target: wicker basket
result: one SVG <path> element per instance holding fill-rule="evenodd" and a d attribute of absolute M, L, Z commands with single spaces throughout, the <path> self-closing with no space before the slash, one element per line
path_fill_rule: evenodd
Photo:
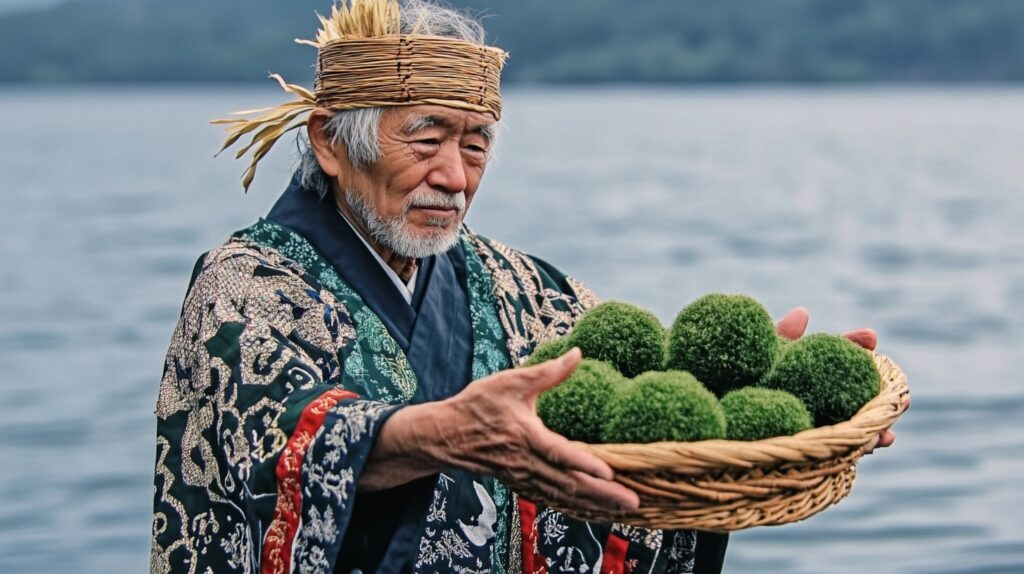
<path fill-rule="evenodd" d="M 872 445 L 882 431 L 888 429 L 905 410 L 909 391 L 905 375 L 889 358 L 876 353 L 874 357 L 882 379 L 882 391 L 848 421 L 832 426 L 819 427 L 790 436 L 749 442 L 721 440 L 640 444 L 603 444 L 584 445 L 616 470 L 616 480 L 638 492 L 642 503 L 638 510 L 625 514 L 600 514 L 565 510 L 569 514 L 583 519 L 602 522 L 621 522 L 653 528 L 733 531 L 755 526 L 784 524 L 805 519 L 836 503 L 849 493 L 855 476 L 855 464 Z"/>

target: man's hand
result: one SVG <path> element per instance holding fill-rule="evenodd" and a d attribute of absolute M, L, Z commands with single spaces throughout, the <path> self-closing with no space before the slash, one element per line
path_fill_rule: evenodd
<path fill-rule="evenodd" d="M 807 309 L 802 307 L 797 307 L 786 314 L 777 324 L 777 332 L 783 337 L 790 340 L 795 340 L 804 335 L 809 319 L 809 313 Z M 877 335 L 872 329 L 862 328 L 846 332 L 844 336 L 865 349 L 873 351 L 877 345 Z M 895 433 L 890 430 L 885 430 L 880 434 L 876 443 L 868 449 L 868 453 L 878 447 L 887 447 L 893 444 L 895 440 Z M 907 407 L 909 409 L 909 396 Z"/>
<path fill-rule="evenodd" d="M 562 507 L 596 511 L 636 509 L 640 500 L 636 493 L 613 481 L 613 471 L 607 464 L 589 452 L 546 428 L 536 414 L 536 401 L 540 394 L 564 381 L 581 361 L 580 351 L 575 348 L 561 357 L 535 366 L 506 370 L 473 382 L 458 394 L 444 401 L 407 407 L 394 414 L 385 424 L 360 486 L 385 489 L 398 477 L 413 479 L 403 469 L 417 469 L 420 476 L 448 468 L 458 468 L 495 477 L 516 491 L 535 501 Z M 389 480 L 379 480 L 390 465 Z"/>

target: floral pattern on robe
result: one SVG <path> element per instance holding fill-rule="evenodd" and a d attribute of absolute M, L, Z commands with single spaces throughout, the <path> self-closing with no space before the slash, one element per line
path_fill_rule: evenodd
<path fill-rule="evenodd" d="M 156 410 L 158 423 L 151 572 L 332 572 L 352 509 L 358 478 L 382 424 L 416 392 L 416 377 L 403 353 L 381 322 L 306 240 L 284 228 L 263 219 L 200 259 L 167 355 Z M 423 512 L 421 536 L 411 563 L 414 572 L 690 572 L 696 538 L 690 533 L 671 533 L 626 526 L 588 524 L 523 500 L 492 478 L 456 471 L 438 476 L 433 498 Z M 465 230 L 462 235 L 473 332 L 473 379 L 521 364 L 539 343 L 564 334 L 596 299 L 587 289 L 547 264 Z"/>

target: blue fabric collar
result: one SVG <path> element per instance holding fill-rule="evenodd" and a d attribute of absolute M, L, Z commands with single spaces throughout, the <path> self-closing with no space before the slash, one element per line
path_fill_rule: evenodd
<path fill-rule="evenodd" d="M 460 244 L 442 255 L 421 260 L 412 305 L 407 304 L 401 293 L 354 231 L 342 218 L 331 199 L 321 199 L 316 192 L 303 188 L 297 174 L 266 218 L 304 237 L 333 266 L 344 282 L 354 289 L 381 321 L 405 353 L 417 378 L 417 390 L 412 403 L 440 400 L 456 394 L 470 382 L 472 375 L 473 333 L 469 307 L 465 255 Z M 436 477 L 429 477 L 388 491 L 360 494 L 339 556 L 338 571 L 346 572 L 357 567 L 367 571 L 396 572 L 409 570 L 418 549 L 423 512 L 429 502 Z"/>
<path fill-rule="evenodd" d="M 344 281 L 360 294 L 366 303 L 380 318 L 403 350 L 408 350 L 412 330 L 420 303 L 426 290 L 433 266 L 433 257 L 421 261 L 412 305 L 407 304 L 402 295 L 351 227 L 344 221 L 330 198 L 320 198 L 316 192 L 302 187 L 297 174 L 269 213 L 267 219 L 290 229 L 307 239 L 328 261 L 337 271 Z"/>

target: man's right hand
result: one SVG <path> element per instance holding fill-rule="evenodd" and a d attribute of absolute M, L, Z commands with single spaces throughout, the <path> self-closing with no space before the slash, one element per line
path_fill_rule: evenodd
<path fill-rule="evenodd" d="M 567 508 L 609 512 L 634 509 L 639 506 L 638 494 L 613 481 L 613 471 L 607 464 L 588 451 L 546 428 L 536 414 L 536 401 L 540 394 L 564 381 L 580 363 L 579 349 L 573 349 L 561 357 L 535 366 L 506 370 L 473 382 L 458 394 L 444 401 L 407 407 L 394 414 L 385 424 L 360 483 L 360 487 L 387 488 L 389 482 L 411 480 L 408 471 L 420 476 L 450 468 L 457 468 L 495 477 L 520 494 L 536 502 Z M 389 481 L 374 480 L 390 468 Z"/>

